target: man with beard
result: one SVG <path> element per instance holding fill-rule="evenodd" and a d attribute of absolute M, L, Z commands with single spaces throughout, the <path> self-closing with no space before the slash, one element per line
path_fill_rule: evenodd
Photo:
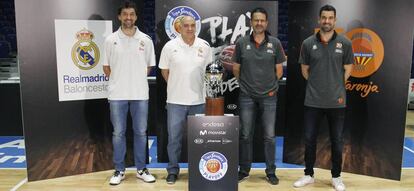
<path fill-rule="evenodd" d="M 181 151 L 183 134 L 187 121 L 187 116 L 204 113 L 205 94 L 204 81 L 206 67 L 212 60 L 211 48 L 205 40 L 196 37 L 196 23 L 194 18 L 190 16 L 182 16 L 179 20 L 179 30 L 180 34 L 177 38 L 173 39 L 166 43 L 162 50 L 159 63 L 159 67 L 163 77 L 167 83 L 167 119 L 168 141 L 167 149 L 169 161 L 167 169 L 168 174 L 166 180 L 167 184 L 174 184 L 178 178 L 180 170 L 178 163 L 181 155 Z"/>
<path fill-rule="evenodd" d="M 305 163 L 305 175 L 294 183 L 294 187 L 302 187 L 308 184 L 314 183 L 314 171 L 313 169 L 316 158 L 316 143 L 320 120 L 326 116 L 328 122 L 331 144 L 332 144 L 331 155 L 332 167 L 331 171 L 333 188 L 338 191 L 345 190 L 345 186 L 340 176 L 342 165 L 343 135 L 346 101 L 346 96 L 345 83 L 350 76 L 354 60 L 351 41 L 341 35 L 337 34 L 334 29 L 336 21 L 336 9 L 330 5 L 325 5 L 320 9 L 318 22 L 320 26 L 320 31 L 303 41 L 299 61 L 301 64 L 302 75 L 307 80 L 306 93 L 304 105 Z"/>
<path fill-rule="evenodd" d="M 282 77 L 283 71 L 282 64 L 286 59 L 281 43 L 277 38 L 273 37 L 266 31 L 268 23 L 268 16 L 266 10 L 262 8 L 256 8 L 251 11 L 251 18 L 250 23 L 253 29 L 253 33 L 237 40 L 234 53 L 232 59 L 234 63 L 233 68 L 233 72 L 239 83 L 240 89 L 239 101 L 240 105 L 240 122 L 241 126 L 239 140 L 240 140 L 239 153 L 239 167 L 238 180 L 240 182 L 247 178 L 251 169 L 253 144 L 253 135 L 256 118 L 256 115 L 260 117 L 263 130 L 264 149 L 266 164 L 266 178 L 271 185 L 277 185 L 279 181 L 276 175 L 275 156 L 275 129 L 276 111 L 278 84 L 278 80 Z M 258 109 L 258 114 L 255 113 Z"/>
<path fill-rule="evenodd" d="M 146 167 L 147 125 L 149 90 L 147 79 L 151 67 L 155 65 L 155 57 L 152 39 L 147 35 L 141 32 L 135 25 L 137 19 L 135 3 L 130 2 L 125 2 L 118 10 L 118 18 L 121 22 L 121 26 L 118 30 L 107 37 L 105 41 L 105 50 L 106 56 L 104 60 L 103 68 L 105 75 L 109 77 L 109 83 L 108 100 L 110 108 L 110 116 L 113 127 L 113 162 L 116 170 L 110 180 L 110 185 L 118 185 L 125 177 L 125 166 L 124 162 L 126 151 L 126 139 L 125 135 L 126 129 L 128 110 L 131 114 L 134 137 L 134 159 L 137 170 L 137 178 L 141 179 L 145 182 L 155 182 L 155 178 L 149 172 Z"/>

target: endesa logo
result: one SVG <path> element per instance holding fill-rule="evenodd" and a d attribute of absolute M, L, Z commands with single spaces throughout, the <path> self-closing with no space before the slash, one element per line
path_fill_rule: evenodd
<path fill-rule="evenodd" d="M 202 127 L 224 127 L 224 123 L 222 121 L 221 123 L 215 122 L 204 122 L 203 124 L 202 122 Z"/>

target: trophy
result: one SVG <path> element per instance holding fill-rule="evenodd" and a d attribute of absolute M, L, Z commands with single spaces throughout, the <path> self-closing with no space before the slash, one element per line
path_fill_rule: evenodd
<path fill-rule="evenodd" d="M 207 65 L 206 70 L 205 80 L 206 90 L 206 107 L 205 105 L 206 111 L 205 115 L 224 115 L 224 97 L 220 96 L 221 92 L 221 85 L 222 87 L 224 69 L 222 65 L 219 60 L 217 60 Z"/>

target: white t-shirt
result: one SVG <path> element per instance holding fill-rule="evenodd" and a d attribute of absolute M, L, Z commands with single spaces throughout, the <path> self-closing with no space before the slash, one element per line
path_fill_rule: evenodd
<path fill-rule="evenodd" d="M 184 105 L 196 105 L 205 103 L 205 93 L 204 80 L 206 65 L 212 61 L 212 56 L 211 49 L 208 43 L 200 38 L 196 38 L 192 46 L 185 43 L 181 37 L 178 37 L 166 43 L 162 50 L 160 58 L 159 67 L 161 69 L 169 69 L 169 75 L 167 85 L 167 103 L 170 103 Z"/>
<path fill-rule="evenodd" d="M 136 31 L 133 37 L 126 36 L 120 28 L 115 32 L 108 36 L 105 41 L 105 47 L 106 57 L 104 57 L 104 66 L 110 66 L 111 70 L 108 89 L 108 100 L 149 100 L 149 90 L 147 78 L 147 67 L 151 66 L 155 66 L 155 59 L 154 48 L 152 40 L 149 36 L 143 33 L 136 27 Z"/>

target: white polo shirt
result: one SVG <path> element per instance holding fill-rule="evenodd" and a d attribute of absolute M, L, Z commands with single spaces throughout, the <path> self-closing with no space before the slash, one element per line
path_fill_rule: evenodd
<path fill-rule="evenodd" d="M 152 40 L 149 36 L 143 33 L 136 27 L 136 32 L 133 37 L 126 36 L 120 28 L 115 32 L 108 36 L 105 41 L 105 49 L 106 55 L 104 58 L 103 66 L 110 66 L 111 70 L 108 89 L 108 100 L 149 100 L 149 90 L 147 78 L 147 67 L 151 66 L 155 66 L 155 59 L 154 48 Z"/>
<path fill-rule="evenodd" d="M 211 49 L 208 43 L 200 38 L 196 38 L 192 46 L 185 43 L 181 37 L 178 37 L 166 43 L 162 50 L 160 58 L 159 67 L 161 69 L 169 69 L 169 75 L 167 85 L 167 103 L 170 103 L 184 105 L 196 105 L 205 103 L 205 91 L 204 80 L 206 65 L 212 61 L 212 56 Z"/>

